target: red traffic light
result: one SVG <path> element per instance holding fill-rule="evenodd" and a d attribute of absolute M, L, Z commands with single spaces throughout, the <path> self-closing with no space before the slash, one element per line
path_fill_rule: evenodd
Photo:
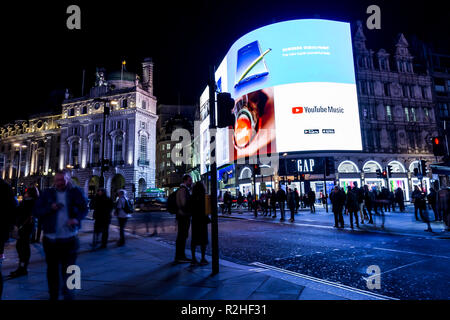
<path fill-rule="evenodd" d="M 435 137 L 433 142 L 434 142 L 435 145 L 439 145 L 440 143 L 440 142 L 439 138 Z"/>
<path fill-rule="evenodd" d="M 387 176 L 387 172 L 385 171 L 383 171 L 382 174 L 383 176 Z"/>

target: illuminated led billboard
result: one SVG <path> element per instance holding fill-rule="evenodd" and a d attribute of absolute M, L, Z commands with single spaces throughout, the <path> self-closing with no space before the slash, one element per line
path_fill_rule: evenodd
<path fill-rule="evenodd" d="M 236 102 L 232 111 L 235 117 L 234 131 L 229 142 L 232 146 L 217 146 L 223 148 L 221 152 L 222 158 L 226 155 L 228 161 L 246 156 L 264 153 L 303 151 L 361 151 L 362 147 L 350 27 L 350 23 L 316 19 L 288 21 L 269 25 L 250 32 L 239 39 L 232 46 L 216 72 L 216 80 L 219 91 L 230 93 Z"/>

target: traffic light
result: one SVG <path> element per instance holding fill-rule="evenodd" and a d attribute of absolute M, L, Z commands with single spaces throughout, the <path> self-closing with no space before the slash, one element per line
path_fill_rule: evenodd
<path fill-rule="evenodd" d="M 420 172 L 423 176 L 424 175 L 427 173 L 426 166 L 426 162 L 428 162 L 424 160 L 420 160 Z"/>
<path fill-rule="evenodd" d="M 392 167 L 393 166 L 389 165 L 387 167 L 388 176 L 391 177 L 392 173 Z"/>
<path fill-rule="evenodd" d="M 414 168 L 414 175 L 417 176 L 418 176 L 419 172 L 419 169 L 418 168 Z"/>
<path fill-rule="evenodd" d="M 253 174 L 255 175 L 259 175 L 261 174 L 261 170 L 259 165 L 258 164 L 254 164 L 253 167 Z"/>
<path fill-rule="evenodd" d="M 217 127 L 222 128 L 234 125 L 235 118 L 232 112 L 235 102 L 231 97 L 230 93 L 225 92 L 221 93 L 217 93 Z"/>
<path fill-rule="evenodd" d="M 380 169 L 378 169 L 376 170 L 377 176 L 378 177 L 382 177 L 382 173 Z"/>
<path fill-rule="evenodd" d="M 326 159 L 325 157 L 325 175 L 328 176 L 332 173 L 334 172 L 334 159 L 332 158 L 327 157 Z"/>
<path fill-rule="evenodd" d="M 387 171 L 385 170 L 381 173 L 383 178 L 387 178 Z"/>
<path fill-rule="evenodd" d="M 445 151 L 444 138 L 439 136 L 440 137 L 433 137 L 432 140 L 433 150 L 433 154 L 436 156 L 444 156 L 446 152 Z"/>
<path fill-rule="evenodd" d="M 300 181 L 305 181 L 305 174 L 300 174 Z"/>

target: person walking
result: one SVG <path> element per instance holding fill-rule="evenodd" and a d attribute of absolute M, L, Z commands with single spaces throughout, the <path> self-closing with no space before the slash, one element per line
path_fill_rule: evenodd
<path fill-rule="evenodd" d="M 330 195 L 330 200 L 332 204 L 332 208 L 334 216 L 335 222 L 334 228 L 344 228 L 344 223 L 342 210 L 345 203 L 345 193 L 343 193 L 337 185 L 333 190 Z"/>
<path fill-rule="evenodd" d="M 389 205 L 390 209 L 392 206 L 392 212 L 395 212 L 395 203 L 396 203 L 395 199 L 395 195 L 393 191 L 389 191 Z"/>
<path fill-rule="evenodd" d="M 272 190 L 270 198 L 270 203 L 273 213 L 272 218 L 276 218 L 276 212 L 277 196 L 275 190 Z"/>
<path fill-rule="evenodd" d="M 228 191 L 226 191 L 224 195 L 224 200 L 225 212 L 228 212 L 229 215 L 231 215 L 231 211 L 232 201 L 231 193 Z M 191 180 L 192 182 L 192 177 Z"/>
<path fill-rule="evenodd" d="M 298 212 L 300 205 L 300 196 L 298 192 L 297 188 L 294 189 L 295 205 L 295 213 L 299 213 Z"/>
<path fill-rule="evenodd" d="M 442 186 L 440 190 L 437 193 L 437 207 L 436 205 L 437 212 L 436 217 L 437 221 L 442 221 L 446 222 L 446 215 L 448 214 L 449 208 L 448 204 L 450 199 L 450 190 L 446 187 Z"/>
<path fill-rule="evenodd" d="M 427 207 L 427 200 L 426 193 L 422 191 L 418 197 L 417 196 L 416 201 L 418 201 L 419 212 L 421 220 L 427 224 L 427 229 L 424 231 L 429 232 L 433 232 L 431 226 L 428 212 Z"/>
<path fill-rule="evenodd" d="M 0 211 L 0 300 L 2 299 L 3 285 L 2 267 L 2 263 L 4 258 L 4 246 L 9 241 L 10 231 L 14 223 L 14 216 L 17 205 L 17 201 L 13 191 L 10 185 L 5 182 L 1 177 L 0 179 L 0 203 L 2 204 L 2 208 Z"/>
<path fill-rule="evenodd" d="M 239 190 L 237 198 L 238 213 L 241 214 L 242 214 L 242 206 L 244 202 L 244 197 L 243 197 L 241 192 Z"/>
<path fill-rule="evenodd" d="M 23 199 L 16 211 L 16 225 L 18 229 L 18 238 L 16 242 L 16 248 L 19 259 L 19 265 L 17 269 L 11 272 L 9 277 L 14 278 L 29 274 L 27 270 L 31 254 L 30 244 L 33 226 L 33 211 L 38 195 L 35 188 L 26 188 Z"/>
<path fill-rule="evenodd" d="M 371 224 L 373 224 L 372 210 L 374 200 L 373 195 L 372 191 L 371 193 L 367 185 L 364 185 L 363 194 L 364 192 L 364 215 L 368 217 L 369 221 L 368 223 Z"/>
<path fill-rule="evenodd" d="M 192 214 L 191 209 L 191 195 L 192 177 L 186 173 L 182 178 L 182 182 L 179 189 L 176 192 L 176 202 L 178 210 L 177 211 L 176 218 L 178 227 L 177 232 L 175 255 L 175 262 L 180 263 L 191 262 L 191 260 L 186 257 L 185 252 L 186 241 L 188 237 Z"/>
<path fill-rule="evenodd" d="M 251 212 L 252 210 L 252 196 L 251 192 L 248 192 L 247 197 L 247 203 L 248 211 Z"/>
<path fill-rule="evenodd" d="M 399 207 L 400 212 L 404 212 L 405 208 L 404 203 L 404 197 L 402 188 L 398 187 L 395 192 L 395 200 Z"/>
<path fill-rule="evenodd" d="M 104 188 L 99 188 L 96 194 L 93 198 L 90 204 L 90 208 L 93 209 L 94 228 L 93 237 L 93 241 L 92 246 L 95 248 L 97 245 L 99 237 L 101 233 L 101 248 L 106 248 L 108 239 L 109 231 L 109 226 L 111 222 L 111 213 L 114 207 L 114 204 L 111 198 L 108 197 Z"/>
<path fill-rule="evenodd" d="M 354 228 L 353 221 L 353 215 L 355 218 L 355 220 L 357 228 L 359 228 L 358 215 L 358 207 L 359 209 L 358 202 L 358 195 L 356 191 L 349 185 L 348 188 L 345 205 L 346 205 L 346 210 L 348 213 L 350 217 L 350 225 L 352 230 Z"/>
<path fill-rule="evenodd" d="M 32 230 L 31 243 L 40 243 L 41 239 L 42 229 L 42 224 L 40 220 L 33 216 L 32 217 Z M 37 186 L 37 181 L 36 183 L 32 185 L 29 189 L 34 189 L 33 193 L 37 193 L 36 194 L 38 198 L 40 194 L 40 192 Z"/>
<path fill-rule="evenodd" d="M 358 207 L 358 211 L 360 215 L 361 220 L 361 224 L 364 224 L 364 192 L 362 188 L 358 188 L 358 184 L 355 180 L 353 190 L 356 193 L 357 197 Z"/>
<path fill-rule="evenodd" d="M 290 209 L 291 217 L 289 221 L 292 222 L 294 222 L 295 212 L 295 203 L 296 205 L 295 198 L 295 193 L 292 189 L 288 189 L 287 201 L 289 209 Z"/>
<path fill-rule="evenodd" d="M 315 213 L 315 192 L 313 190 L 309 190 L 307 194 L 308 201 L 308 205 L 310 206 L 311 213 Z"/>
<path fill-rule="evenodd" d="M 79 246 L 78 231 L 81 227 L 81 223 L 88 213 L 87 199 L 81 189 L 71 184 L 70 171 L 64 170 L 56 173 L 54 177 L 54 187 L 45 190 L 38 199 L 36 203 L 34 213 L 38 218 L 42 220 L 42 226 L 44 235 L 43 240 L 43 246 L 46 258 L 48 287 L 51 300 L 58 300 L 60 292 L 60 278 L 62 278 L 64 299 L 73 299 L 73 292 L 66 286 L 68 275 L 67 270 L 69 266 L 76 264 L 77 252 Z"/>
<path fill-rule="evenodd" d="M 205 257 L 206 249 L 208 242 L 208 225 L 211 221 L 209 217 L 206 215 L 205 206 L 205 197 L 206 191 L 204 186 L 202 182 L 198 182 L 194 184 L 192 189 L 191 204 L 192 219 L 191 240 L 191 249 L 192 259 L 191 264 L 195 265 L 196 264 L 204 265 L 209 264 Z M 197 246 L 200 246 L 201 250 L 201 259 L 199 263 L 196 258 L 195 251 Z"/>
<path fill-rule="evenodd" d="M 414 187 L 414 191 L 412 193 L 411 197 L 414 204 L 414 212 L 416 221 L 419 221 L 418 212 L 419 211 L 421 210 L 421 199 L 420 201 L 421 195 L 422 193 L 417 185 Z"/>
<path fill-rule="evenodd" d="M 285 209 L 286 195 L 285 191 L 281 188 L 281 185 L 280 185 L 277 192 L 277 201 L 279 205 L 280 209 L 280 217 L 281 215 L 280 221 L 284 221 L 285 219 Z"/>
<path fill-rule="evenodd" d="M 435 218 L 434 221 L 439 221 L 438 216 L 436 205 L 437 201 L 437 194 L 433 187 L 431 187 L 430 190 L 429 194 L 427 196 L 428 203 L 432 210 L 433 210 L 434 218 Z"/>
<path fill-rule="evenodd" d="M 120 235 L 119 240 L 117 244 L 119 247 L 125 245 L 125 230 L 126 224 L 128 220 L 131 216 L 132 209 L 130 206 L 129 200 L 126 195 L 126 190 L 122 189 L 118 191 L 118 197 L 117 201 L 115 205 L 115 213 L 114 213 L 117 218 L 119 223 Z"/>

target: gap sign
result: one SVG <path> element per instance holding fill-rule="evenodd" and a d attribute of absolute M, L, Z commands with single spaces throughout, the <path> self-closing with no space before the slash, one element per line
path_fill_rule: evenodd
<path fill-rule="evenodd" d="M 308 174 L 323 174 L 325 167 L 324 165 L 326 158 L 322 157 L 315 157 L 309 158 L 284 159 L 280 159 L 279 168 L 279 175 L 285 175 Z M 331 157 L 327 157 L 332 159 L 331 163 L 334 163 L 334 159 Z M 334 168 L 330 168 L 330 172 L 334 172 Z"/>

